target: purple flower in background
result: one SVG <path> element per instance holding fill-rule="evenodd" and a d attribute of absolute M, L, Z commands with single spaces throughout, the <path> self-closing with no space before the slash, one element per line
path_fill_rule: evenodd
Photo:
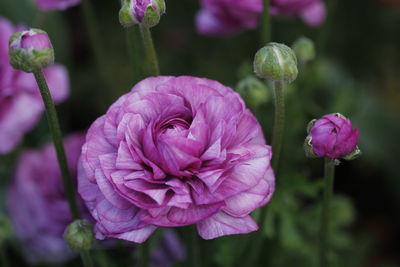
<path fill-rule="evenodd" d="M 263 0 L 201 0 L 201 9 L 197 15 L 196 22 L 198 32 L 205 35 L 216 36 L 230 35 L 246 29 L 252 29 L 258 27 L 263 9 Z M 317 26 L 321 24 L 325 17 L 325 6 L 322 0 L 270 0 L 270 13 L 273 15 L 287 15 L 285 16 L 299 15 L 309 26 Z"/>
<path fill-rule="evenodd" d="M 248 233 L 259 229 L 248 213 L 267 203 L 270 199 L 274 190 L 274 175 L 270 166 L 271 148 L 266 145 L 260 126 L 250 111 L 246 109 L 240 96 L 231 89 L 211 80 L 184 76 L 186 77 L 154 77 L 143 80 L 111 106 L 107 113 L 96 120 L 90 127 L 84 144 L 78 173 L 79 191 L 96 221 L 95 233 L 97 238 L 113 237 L 140 243 L 145 241 L 157 227 L 174 227 L 196 224 L 199 235 L 206 239 L 233 234 Z"/>
<path fill-rule="evenodd" d="M 271 0 L 270 5 L 270 11 L 272 15 L 285 15 L 289 16 L 296 15 L 300 16 L 308 25 L 313 27 L 318 26 L 324 21 L 325 17 L 325 5 L 323 0 Z"/>
<path fill-rule="evenodd" d="M 80 3 L 80 0 L 36 0 L 36 3 L 39 9 L 40 9 L 43 11 L 60 10 L 64 10 L 68 8 L 76 5 Z"/>
<path fill-rule="evenodd" d="M 7 193 L 7 208 L 16 234 L 22 245 L 24 253 L 29 261 L 34 263 L 43 261 L 52 262 L 60 262 L 67 259 L 73 255 L 69 250 L 63 238 L 63 233 L 68 224 L 72 222 L 72 218 L 67 201 L 65 197 L 62 180 L 53 144 L 49 144 L 39 150 L 29 150 L 22 153 L 17 163 L 15 177 Z M 70 170 L 72 175 L 76 180 L 77 168 L 77 164 L 84 138 L 84 134 L 76 134 L 68 136 L 64 141 L 65 148 Z M 91 218 L 90 217 L 81 200 L 80 204 L 87 218 Z"/>
<path fill-rule="evenodd" d="M 8 40 L 13 33 L 25 29 L 22 27 L 15 27 L 7 20 L 0 17 L 0 154 L 4 154 L 10 152 L 21 140 L 24 134 L 32 129 L 38 122 L 44 110 L 43 103 L 35 80 L 32 74 L 13 69 L 9 63 L 8 52 Z M 67 98 L 69 90 L 69 83 L 67 71 L 62 65 L 54 65 L 44 70 L 45 75 L 50 88 L 53 99 L 56 103 L 63 101 Z M 37 44 L 36 40 L 29 40 L 24 41 L 24 45 L 30 45 Z"/>
<path fill-rule="evenodd" d="M 309 137 L 312 138 L 308 141 L 312 147 L 314 154 L 320 157 L 325 157 L 333 159 L 336 159 L 347 156 L 356 150 L 358 141 L 359 133 L 359 129 L 353 129 L 351 121 L 339 114 L 328 114 L 317 120 L 315 122 L 312 126 L 309 132 Z"/>
<path fill-rule="evenodd" d="M 165 267 L 170 266 L 176 261 L 180 261 L 184 260 L 186 256 L 186 252 L 179 238 L 175 232 L 169 229 L 165 229 L 162 236 L 159 241 L 150 255 L 150 266 L 159 267 Z"/>
<path fill-rule="evenodd" d="M 262 0 L 201 0 L 201 9 L 197 15 L 196 22 L 198 32 L 202 34 L 212 36 L 229 35 L 245 29 L 252 29 L 258 26 L 260 17 L 263 9 L 263 5 Z"/>

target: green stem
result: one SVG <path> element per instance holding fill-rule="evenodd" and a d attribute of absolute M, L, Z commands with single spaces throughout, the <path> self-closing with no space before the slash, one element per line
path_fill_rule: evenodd
<path fill-rule="evenodd" d="M 0 254 L 1 266 L 5 267 L 9 267 L 10 266 L 7 258 L 7 255 L 6 255 L 4 246 L 0 245 Z"/>
<path fill-rule="evenodd" d="M 262 19 L 261 38 L 262 43 L 261 45 L 263 46 L 270 41 L 271 33 L 271 26 L 270 11 L 269 9 L 270 5 L 269 0 L 264 0 L 263 3 L 263 12 Z"/>
<path fill-rule="evenodd" d="M 141 65 L 142 67 L 141 61 L 142 57 L 141 56 L 141 45 L 139 39 L 140 39 L 138 29 L 139 28 L 135 25 L 126 29 L 127 43 L 128 56 L 129 56 L 131 66 L 133 73 L 133 82 L 135 83 L 142 79 L 143 75 Z"/>
<path fill-rule="evenodd" d="M 140 251 L 139 266 L 142 267 L 148 267 L 149 265 L 149 245 L 150 241 L 148 240 L 140 246 Z"/>
<path fill-rule="evenodd" d="M 104 41 L 100 38 L 98 26 L 95 17 L 92 4 L 91 4 L 90 0 L 82 0 L 82 7 L 84 18 L 92 48 L 93 47 L 96 64 L 100 73 L 103 77 L 107 77 L 108 73 L 106 67 L 108 65 L 105 56 L 105 50 L 103 46 Z"/>
<path fill-rule="evenodd" d="M 278 170 L 280 154 L 281 150 L 284 130 L 285 109 L 284 96 L 284 87 L 283 82 L 279 81 L 273 83 L 274 87 L 275 101 L 275 113 L 273 133 L 272 140 L 272 149 L 273 153 L 272 162 L 272 167 L 276 175 Z"/>
<path fill-rule="evenodd" d="M 69 171 L 63 143 L 62 136 L 57 114 L 47 83 L 43 74 L 42 70 L 37 70 L 33 73 L 37 83 L 44 103 L 49 126 L 52 136 L 55 148 L 63 182 L 64 186 L 65 194 L 67 198 L 72 215 L 74 219 L 78 219 L 80 217 L 75 198 L 74 190 L 71 177 Z"/>
<path fill-rule="evenodd" d="M 93 267 L 93 263 L 91 258 L 89 252 L 85 251 L 87 252 L 82 252 L 80 253 L 81 259 L 83 263 L 83 266 L 86 267 Z"/>
<path fill-rule="evenodd" d="M 323 55 L 325 51 L 327 44 L 327 42 L 329 39 L 332 28 L 333 23 L 333 19 L 338 1 L 336 0 L 328 0 L 326 4 L 327 8 L 325 21 L 322 27 L 319 32 L 317 47 L 318 49 L 319 55 Z"/>
<path fill-rule="evenodd" d="M 323 201 L 321 221 L 320 232 L 320 243 L 319 250 L 320 267 L 328 267 L 328 261 L 327 256 L 329 251 L 328 240 L 329 242 L 330 222 L 330 218 L 331 202 L 333 193 L 334 175 L 335 161 L 331 159 L 325 158 L 324 175 L 324 196 Z"/>
<path fill-rule="evenodd" d="M 191 267 L 197 267 L 201 266 L 200 261 L 200 249 L 198 235 L 195 227 L 191 227 L 190 240 L 190 244 L 188 247 L 190 250 L 190 255 L 189 253 L 190 258 L 190 262 L 189 263 Z"/>
<path fill-rule="evenodd" d="M 142 24 L 140 24 L 140 30 L 142 38 L 144 48 L 146 53 L 147 59 L 147 61 L 149 65 L 150 70 L 149 71 L 150 76 L 156 76 L 160 75 L 159 67 L 158 63 L 157 56 L 154 46 L 150 30 L 150 28 L 145 26 Z"/>

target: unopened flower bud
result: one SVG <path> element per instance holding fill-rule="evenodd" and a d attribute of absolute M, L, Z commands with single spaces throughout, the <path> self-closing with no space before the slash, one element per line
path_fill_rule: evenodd
<path fill-rule="evenodd" d="M 91 224 L 84 220 L 76 220 L 68 226 L 64 232 L 64 237 L 69 247 L 72 251 L 79 252 L 86 251 L 90 250 L 94 242 L 94 237 Z"/>
<path fill-rule="evenodd" d="M 257 78 L 253 76 L 248 76 L 239 82 L 237 86 L 237 91 L 245 101 L 247 105 L 248 105 L 253 108 L 256 108 L 261 105 L 267 102 L 270 98 L 270 94 L 268 89 L 265 83 L 261 81 Z"/>
<path fill-rule="evenodd" d="M 308 134 L 304 146 L 306 155 L 310 157 L 324 157 L 334 159 L 342 158 L 348 160 L 354 159 L 362 153 L 357 146 L 359 133 L 358 129 L 353 129 L 352 126 L 351 121 L 338 113 L 326 115 L 319 119 L 311 121 L 308 127 Z"/>
<path fill-rule="evenodd" d="M 0 216 L 0 245 L 11 237 L 12 233 L 11 225 L 10 222 L 5 216 L 1 215 Z"/>
<path fill-rule="evenodd" d="M 154 26 L 158 24 L 162 15 L 165 13 L 166 7 L 164 0 L 123 0 L 123 3 L 119 13 L 119 21 L 123 26 L 127 27 L 131 26 L 135 24 L 142 24 L 149 28 Z"/>
<path fill-rule="evenodd" d="M 15 33 L 10 37 L 9 44 L 9 56 L 10 64 L 16 69 L 22 70 L 26 72 L 33 72 L 40 69 L 46 68 L 54 63 L 54 53 L 53 48 L 47 33 L 39 29 L 31 29 L 29 30 Z"/>
<path fill-rule="evenodd" d="M 269 43 L 258 51 L 255 56 L 254 63 L 254 70 L 257 75 L 261 78 L 268 80 L 275 81 L 287 82 L 289 83 L 295 80 L 298 74 L 297 63 L 296 55 L 291 48 L 283 44 L 275 43 Z"/>
<path fill-rule="evenodd" d="M 310 39 L 305 37 L 301 37 L 293 43 L 292 48 L 297 57 L 298 61 L 304 63 L 308 62 L 314 59 L 315 57 L 315 49 L 313 41 Z"/>

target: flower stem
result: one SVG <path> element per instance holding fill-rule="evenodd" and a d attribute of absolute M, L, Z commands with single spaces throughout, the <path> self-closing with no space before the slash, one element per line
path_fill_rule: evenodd
<path fill-rule="evenodd" d="M 63 143 L 61 131 L 56 110 L 53 102 L 51 96 L 47 83 L 43 74 L 42 70 L 37 70 L 33 73 L 37 83 L 44 103 L 49 126 L 55 148 L 63 182 L 64 186 L 65 194 L 68 201 L 71 212 L 74 219 L 79 219 L 80 215 L 76 204 L 74 190 L 71 177 L 69 171 Z"/>
<path fill-rule="evenodd" d="M 140 24 L 140 30 L 142 38 L 143 44 L 146 54 L 148 63 L 150 68 L 149 73 L 150 76 L 156 76 L 160 75 L 159 67 L 157 57 L 152 38 L 150 28 L 145 26 L 142 24 Z"/>
<path fill-rule="evenodd" d="M 142 70 L 141 65 L 142 67 L 141 61 L 142 57 L 141 56 L 141 45 L 139 39 L 139 35 L 138 28 L 135 24 L 134 26 L 127 28 L 126 31 L 127 44 L 128 54 L 130 61 L 131 66 L 133 73 L 133 82 L 135 83 L 141 80 L 143 76 Z"/>
<path fill-rule="evenodd" d="M 275 100 L 275 113 L 273 133 L 272 140 L 272 149 L 273 153 L 272 162 L 272 167 L 276 175 L 278 170 L 280 154 L 281 150 L 284 130 L 285 109 L 284 98 L 284 87 L 283 82 L 277 81 L 273 83 L 274 88 Z"/>
<path fill-rule="evenodd" d="M 198 267 L 201 266 L 200 261 L 200 249 L 198 236 L 195 227 L 191 227 L 190 238 L 190 244 L 188 247 L 190 250 L 190 263 L 189 261 L 190 266 L 194 267 Z"/>
<path fill-rule="evenodd" d="M 262 21 L 261 36 L 262 46 L 269 42 L 271 35 L 271 26 L 270 11 L 269 9 L 270 5 L 269 0 L 264 0 L 263 3 L 263 10 Z"/>
<path fill-rule="evenodd" d="M 333 193 L 334 173 L 335 161 L 331 159 L 325 158 L 324 173 L 324 196 L 323 201 L 321 221 L 320 232 L 320 243 L 319 250 L 320 267 L 327 267 L 328 263 L 327 256 L 329 248 L 328 247 L 329 234 L 330 228 L 329 230 L 331 203 Z"/>
<path fill-rule="evenodd" d="M 148 240 L 140 246 L 140 251 L 139 266 L 144 267 L 148 267 L 149 265 L 149 245 L 150 241 Z"/>
<path fill-rule="evenodd" d="M 87 250 L 86 252 L 82 252 L 80 253 L 81 259 L 83 263 L 84 267 L 93 267 L 93 263 L 89 253 Z"/>
<path fill-rule="evenodd" d="M 98 26 L 96 22 L 92 4 L 91 4 L 90 0 L 82 0 L 82 7 L 83 15 L 89 36 L 90 41 L 92 47 L 94 51 L 94 55 L 96 63 L 98 69 L 104 80 L 106 76 L 107 77 L 108 73 L 105 67 L 108 65 L 106 59 L 103 45 L 104 41 L 100 38 Z"/>

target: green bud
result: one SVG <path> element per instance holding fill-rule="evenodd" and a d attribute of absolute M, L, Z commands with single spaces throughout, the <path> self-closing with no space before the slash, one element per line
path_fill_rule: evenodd
<path fill-rule="evenodd" d="M 140 24 L 148 28 L 153 27 L 159 23 L 161 16 L 165 13 L 166 7 L 164 0 L 151 0 L 147 2 L 143 1 L 123 0 L 122 2 L 122 6 L 119 13 L 119 20 L 121 24 L 125 27 L 129 27 L 135 24 Z M 135 12 L 138 8 L 143 10 L 144 8 L 145 10 L 144 14 L 139 14 Z"/>
<path fill-rule="evenodd" d="M 245 101 L 248 106 L 252 108 L 256 108 L 261 105 L 267 102 L 270 98 L 269 88 L 267 88 L 266 84 L 255 77 L 253 76 L 248 76 L 239 82 L 237 86 L 237 91 Z"/>
<path fill-rule="evenodd" d="M 54 63 L 54 53 L 52 45 L 46 32 L 39 29 L 31 29 L 27 31 L 18 32 L 12 35 L 9 40 L 9 56 L 10 64 L 16 69 L 22 70 L 26 72 L 33 72 L 40 69 L 46 68 Z"/>
<path fill-rule="evenodd" d="M 315 58 L 315 51 L 314 42 L 310 39 L 305 37 L 301 37 L 293 43 L 292 48 L 297 57 L 298 60 L 303 63 L 309 62 Z"/>
<path fill-rule="evenodd" d="M 283 44 L 275 43 L 269 43 L 258 51 L 255 56 L 254 63 L 254 70 L 258 77 L 268 80 L 275 81 L 287 82 L 289 83 L 295 80 L 298 74 L 297 63 L 296 55 L 294 53 L 291 48 Z"/>
<path fill-rule="evenodd" d="M 63 235 L 68 245 L 71 250 L 77 252 L 81 252 L 90 250 L 94 242 L 94 235 L 92 229 L 92 225 L 85 220 L 76 220 L 68 226 L 65 230 Z"/>

